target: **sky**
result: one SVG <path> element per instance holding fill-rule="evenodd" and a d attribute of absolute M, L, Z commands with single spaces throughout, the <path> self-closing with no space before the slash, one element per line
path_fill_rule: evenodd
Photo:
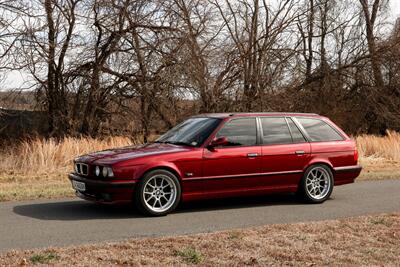
<path fill-rule="evenodd" d="M 394 19 L 400 17 L 400 0 L 393 0 L 389 1 L 392 3 L 390 3 L 391 9 L 391 14 L 392 12 L 391 17 Z"/>
<path fill-rule="evenodd" d="M 18 71 L 12 71 L 10 72 L 9 72 L 6 78 L 2 83 L 0 87 L 0 91 L 2 89 L 8 90 L 6 89 L 12 89 L 16 88 L 25 87 L 27 86 L 26 81 L 28 77 L 22 73 Z M 400 0 L 389 0 L 390 6 L 389 14 L 390 18 L 390 22 L 393 23 L 397 20 L 396 19 L 400 17 Z"/>

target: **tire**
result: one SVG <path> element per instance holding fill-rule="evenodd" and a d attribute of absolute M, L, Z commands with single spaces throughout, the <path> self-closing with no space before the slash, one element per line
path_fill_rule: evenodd
<path fill-rule="evenodd" d="M 334 182 L 333 176 L 332 172 L 329 167 L 323 164 L 316 164 L 307 168 L 304 174 L 299 186 L 298 195 L 304 200 L 309 203 L 322 203 L 329 198 L 333 190 Z"/>
<path fill-rule="evenodd" d="M 181 186 L 176 176 L 172 173 L 166 170 L 159 169 L 148 172 L 139 183 L 134 194 L 134 204 L 139 211 L 146 215 L 155 216 L 164 216 L 171 212 L 176 208 L 180 201 L 181 195 Z"/>

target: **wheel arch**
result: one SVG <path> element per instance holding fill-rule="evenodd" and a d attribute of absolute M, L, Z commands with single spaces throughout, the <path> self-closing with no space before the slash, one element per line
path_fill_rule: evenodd
<path fill-rule="evenodd" d="M 305 173 L 307 169 L 309 169 L 311 166 L 316 165 L 324 165 L 328 167 L 332 173 L 334 179 L 335 173 L 333 166 L 329 161 L 325 160 L 316 160 L 314 161 L 310 161 L 309 164 L 307 164 L 303 170 L 303 173 Z"/>
<path fill-rule="evenodd" d="M 136 179 L 140 181 L 146 174 L 152 171 L 157 170 L 165 170 L 170 172 L 175 175 L 179 182 L 181 187 L 182 187 L 182 176 L 180 172 L 176 167 L 177 166 L 172 166 L 169 164 L 159 164 L 161 165 L 156 165 L 150 166 L 140 171 L 142 172 L 138 173 Z"/>

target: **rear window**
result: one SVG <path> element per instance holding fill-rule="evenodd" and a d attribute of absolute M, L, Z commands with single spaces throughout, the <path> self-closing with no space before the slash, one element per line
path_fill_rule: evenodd
<path fill-rule="evenodd" d="M 314 141 L 334 141 L 343 140 L 343 137 L 334 129 L 328 124 L 322 120 L 318 119 L 308 118 L 297 117 L 296 119 L 299 121 L 313 142 Z"/>

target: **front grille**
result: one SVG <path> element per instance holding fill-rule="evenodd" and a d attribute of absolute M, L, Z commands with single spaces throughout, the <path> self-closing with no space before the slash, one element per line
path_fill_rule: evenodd
<path fill-rule="evenodd" d="M 89 172 L 89 168 L 87 164 L 81 163 L 75 163 L 75 172 L 80 175 L 87 176 L 88 176 Z"/>

